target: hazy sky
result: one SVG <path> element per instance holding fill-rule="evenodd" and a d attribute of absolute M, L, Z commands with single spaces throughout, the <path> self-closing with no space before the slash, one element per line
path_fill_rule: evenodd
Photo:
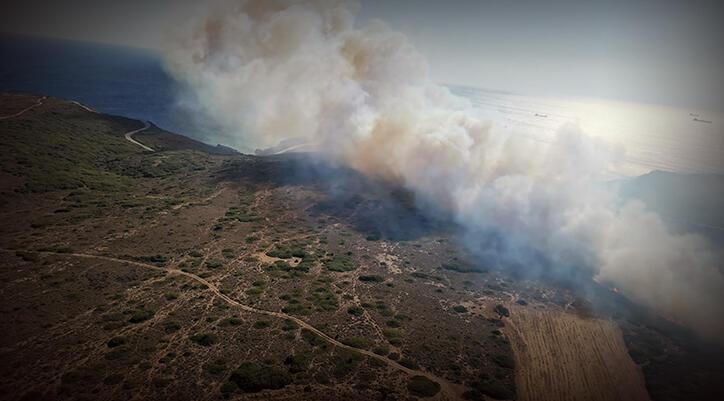
<path fill-rule="evenodd" d="M 498 0 L 418 1 L 410 0 L 362 0 L 360 21 L 375 18 L 383 19 L 392 27 L 407 34 L 429 61 L 433 78 L 438 82 L 468 85 L 532 95 L 599 97 L 675 105 L 692 108 L 724 110 L 724 2 L 712 0 L 702 1 L 660 0 L 598 1 L 574 0 L 540 1 Z M 187 0 L 128 1 L 124 2 L 88 1 L 43 2 L 35 0 L 9 2 L 0 16 L 3 31 L 25 32 L 147 47 L 157 47 L 165 33 L 184 20 L 202 2 Z"/>

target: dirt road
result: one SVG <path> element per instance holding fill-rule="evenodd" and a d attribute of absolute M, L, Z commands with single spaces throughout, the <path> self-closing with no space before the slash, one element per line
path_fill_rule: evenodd
<path fill-rule="evenodd" d="M 4 120 L 12 118 L 18 117 L 26 112 L 35 108 L 43 104 L 43 102 L 47 97 L 48 96 L 43 96 L 36 101 L 36 103 L 18 112 L 11 115 L 4 116 L 0 116 L 0 120 Z"/>
<path fill-rule="evenodd" d="M 145 130 L 149 128 L 150 126 L 149 122 L 144 122 L 144 126 L 141 128 L 131 131 L 128 132 L 124 134 L 125 138 L 125 139 L 134 144 L 141 147 L 145 150 L 152 152 L 155 150 L 133 139 L 132 136 L 133 135 L 137 133 Z"/>

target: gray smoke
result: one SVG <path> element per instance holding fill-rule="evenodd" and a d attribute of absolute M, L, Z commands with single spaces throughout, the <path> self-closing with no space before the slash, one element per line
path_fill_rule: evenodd
<path fill-rule="evenodd" d="M 544 254 L 553 266 L 592 268 L 599 280 L 611 283 L 632 298 L 652 306 L 666 316 L 685 323 L 713 339 L 724 332 L 719 309 L 724 303 L 724 280 L 718 268 L 721 257 L 700 235 L 670 235 L 660 218 L 638 202 L 622 202 L 600 183 L 606 173 L 622 159 L 614 147 L 581 133 L 575 126 L 562 126 L 553 144 L 542 144 L 509 133 L 490 122 L 477 119 L 468 101 L 429 81 L 425 60 L 404 37 L 377 20 L 361 26 L 354 25 L 358 4 L 340 0 L 299 1 L 291 0 L 218 1 L 207 16 L 187 24 L 191 29 L 179 31 L 166 50 L 167 67 L 181 81 L 187 84 L 207 114 L 215 118 L 238 146 L 269 147 L 286 138 L 302 138 L 324 157 L 370 175 L 397 181 L 415 193 L 420 201 L 448 211 L 473 232 L 496 232 L 506 240 L 502 256 L 514 259 L 530 253 Z"/>

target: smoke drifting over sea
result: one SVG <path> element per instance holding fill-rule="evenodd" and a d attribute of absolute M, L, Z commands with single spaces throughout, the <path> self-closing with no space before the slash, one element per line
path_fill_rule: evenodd
<path fill-rule="evenodd" d="M 718 267 L 721 257 L 700 235 L 671 235 L 659 217 L 637 202 L 623 203 L 600 183 L 609 169 L 622 159 L 618 149 L 581 133 L 575 126 L 562 126 L 553 144 L 542 144 L 507 132 L 491 122 L 478 119 L 467 100 L 451 94 L 447 88 L 429 82 L 425 60 L 404 37 L 377 20 L 363 26 L 354 25 L 358 4 L 336 0 L 302 1 L 222 1 L 169 44 L 165 54 L 169 70 L 188 86 L 206 113 L 218 121 L 237 144 L 256 147 L 269 147 L 286 138 L 302 138 L 313 145 L 323 158 L 349 166 L 368 175 L 394 180 L 415 193 L 422 207 L 432 207 L 447 211 L 469 230 L 471 239 L 478 233 L 494 233 L 500 239 L 493 248 L 474 249 L 483 253 L 495 252 L 497 260 L 530 263 L 533 255 L 544 255 L 551 267 L 568 270 L 580 268 L 591 269 L 600 280 L 610 282 L 632 298 L 648 305 L 714 339 L 724 333 L 720 307 L 724 305 L 724 279 Z"/>

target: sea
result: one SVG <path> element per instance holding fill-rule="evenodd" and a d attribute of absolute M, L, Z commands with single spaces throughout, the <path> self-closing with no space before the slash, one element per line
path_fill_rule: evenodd
<path fill-rule="evenodd" d="M 503 128 L 543 144 L 552 142 L 561 126 L 573 124 L 586 134 L 624 150 L 624 162 L 615 173 L 625 177 L 637 176 L 656 170 L 683 173 L 724 174 L 724 112 L 682 109 L 668 106 L 586 98 L 536 97 L 461 86 L 449 86 L 453 93 L 468 98 L 481 117 L 490 119 Z M 183 88 L 164 70 L 161 58 L 151 50 L 54 39 L 1 34 L 0 41 L 0 92 L 24 92 L 44 94 L 78 101 L 101 112 L 149 121 L 167 130 L 180 133 L 202 140 L 209 137 L 208 131 L 218 129 L 212 122 L 191 118 L 188 108 L 177 100 Z"/>

